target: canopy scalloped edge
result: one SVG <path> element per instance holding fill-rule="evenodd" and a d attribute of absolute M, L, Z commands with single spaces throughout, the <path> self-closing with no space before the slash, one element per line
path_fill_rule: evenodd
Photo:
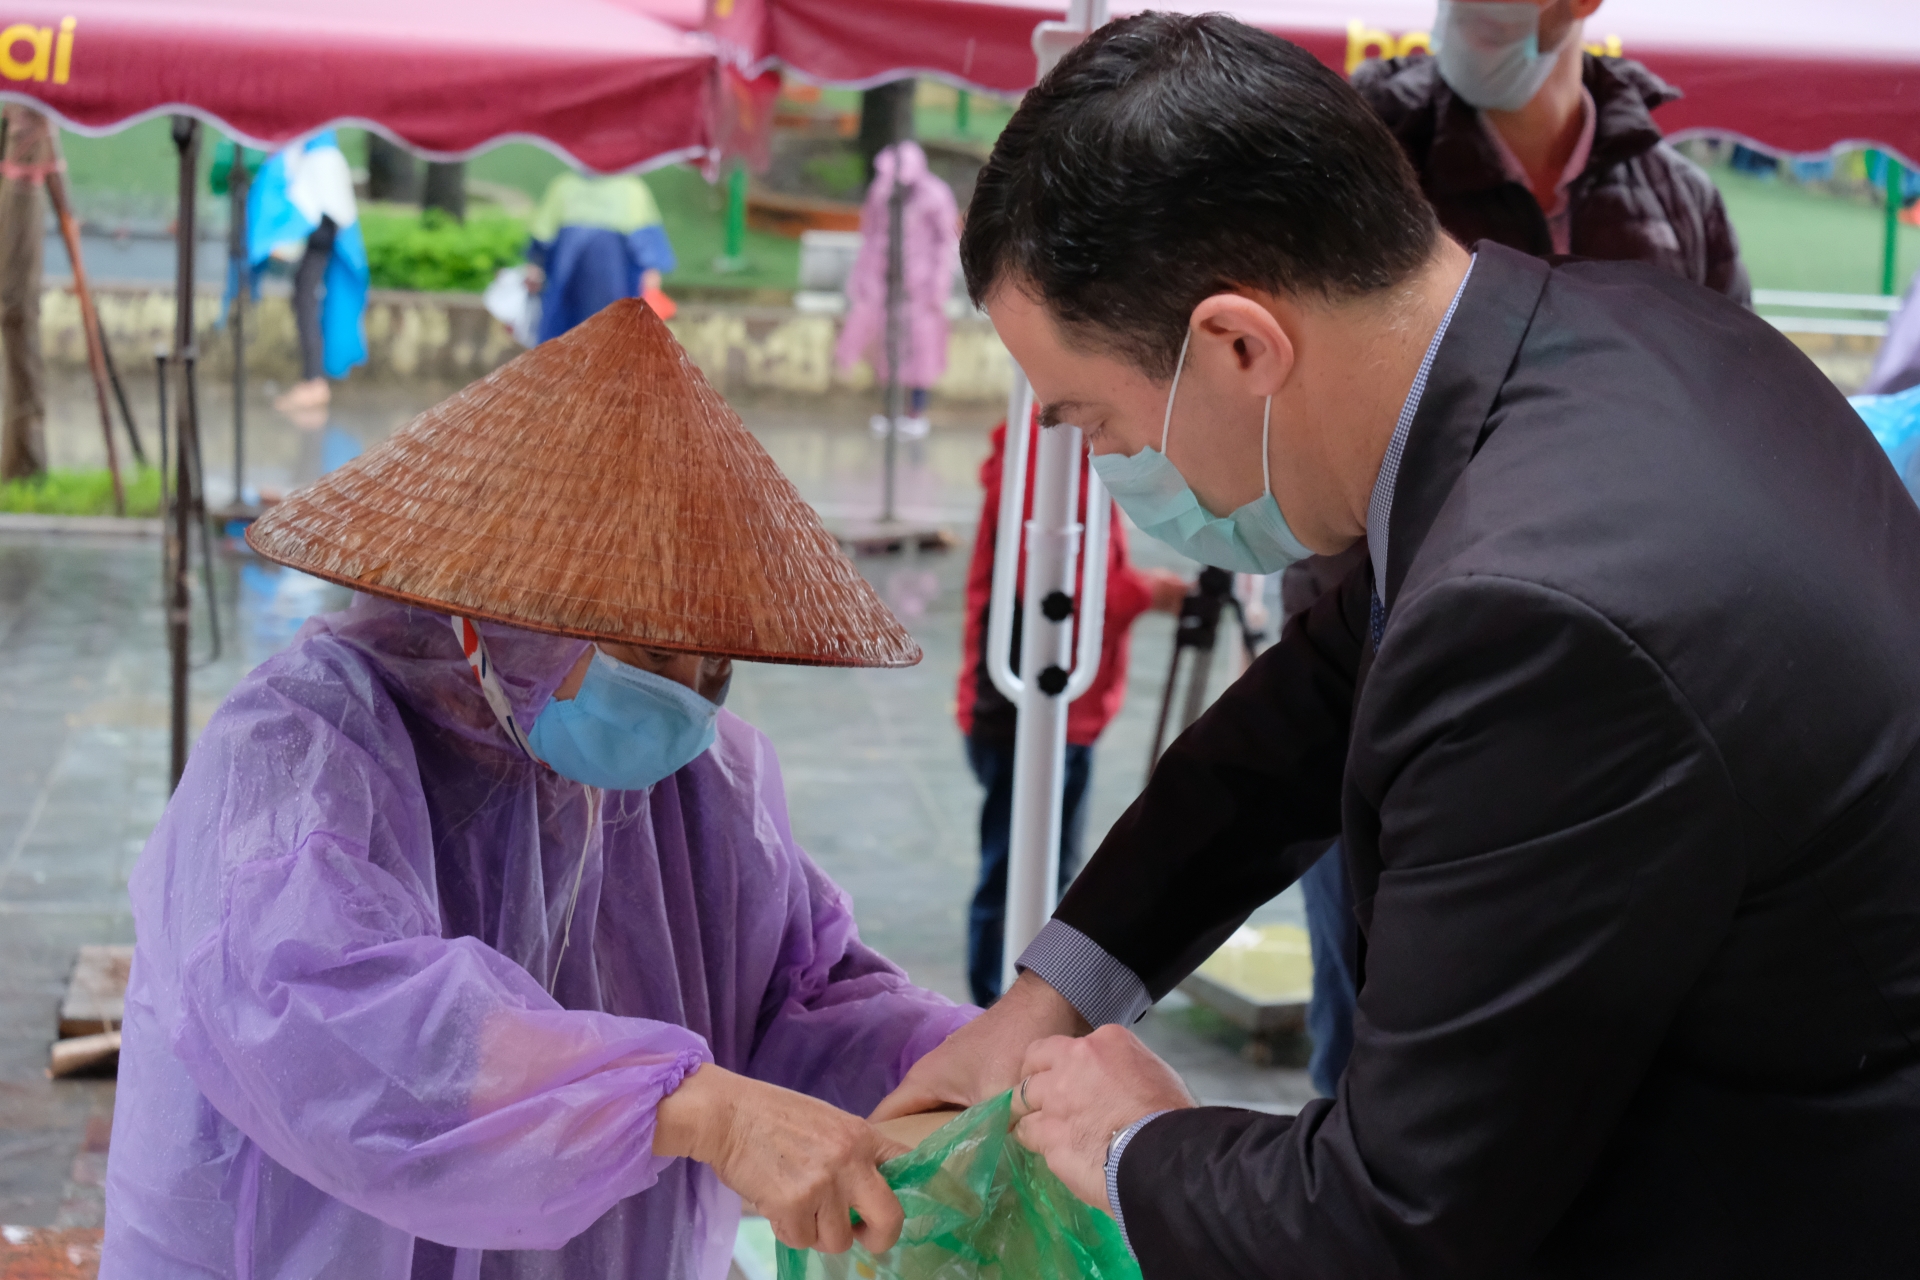
<path fill-rule="evenodd" d="M 16 89 L 0 89 L 0 102 L 19 102 L 55 120 L 61 128 L 86 137 L 107 137 L 146 121 L 185 114 L 216 128 L 246 146 L 271 153 L 322 130 L 346 127 L 372 131 L 416 155 L 435 161 L 466 160 L 507 142 L 529 143 L 549 152 L 571 167 L 586 172 L 641 173 L 676 163 L 691 162 L 710 164 L 719 157 L 715 148 L 703 146 L 687 147 L 665 152 L 620 170 L 600 171 L 580 160 L 565 147 L 535 133 L 511 132 L 497 135 L 459 151 L 439 151 L 420 146 L 378 122 L 357 117 L 343 117 L 315 125 L 292 138 L 275 141 L 262 139 L 239 130 L 218 116 L 199 107 L 181 104 L 156 106 L 128 116 L 107 127 L 75 123 L 60 110 Z"/>
<path fill-rule="evenodd" d="M 1668 143 L 1696 138 L 1732 140 L 1751 149 L 1782 158 L 1833 156 L 1843 152 L 1870 149 L 1891 155 L 1908 170 L 1920 170 L 1920 164 L 1900 150 L 1885 143 L 1864 139 L 1844 139 L 1815 150 L 1796 150 L 1784 148 L 1760 140 L 1739 131 L 1702 126 L 1687 126 L 1663 135 Z"/>

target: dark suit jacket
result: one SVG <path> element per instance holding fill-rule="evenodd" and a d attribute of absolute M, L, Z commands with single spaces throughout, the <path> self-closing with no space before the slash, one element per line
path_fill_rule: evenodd
<path fill-rule="evenodd" d="M 1341 832 L 1365 945 L 1354 1049 L 1339 1095 L 1288 1119 L 1217 1107 L 1170 1113 L 1141 1130 L 1119 1168 L 1120 1205 L 1147 1277 L 1610 1277 L 1682 1280 L 1920 1276 L 1920 513 L 1845 400 L 1784 337 L 1728 300 L 1639 263 L 1541 262 L 1485 243 L 1413 422 L 1390 519 L 1386 628 L 1376 656 L 1367 640 L 1370 569 L 1323 597 L 1171 749 L 1058 910 L 1163 996 L 1257 905 L 1299 875 L 1287 849 Z"/>

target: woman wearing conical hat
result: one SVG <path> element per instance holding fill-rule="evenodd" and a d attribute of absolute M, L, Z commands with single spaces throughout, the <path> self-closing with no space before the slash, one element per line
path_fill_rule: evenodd
<path fill-rule="evenodd" d="M 792 841 L 777 762 L 761 734 L 721 708 L 733 659 L 897 667 L 920 653 L 645 305 L 631 300 L 518 359 L 275 509 L 249 535 L 262 555 L 359 590 L 349 610 L 310 621 L 293 646 L 243 679 L 210 722 L 131 880 L 137 934 L 110 1161 L 103 1277 L 725 1277 L 742 1192 L 790 1243 L 844 1250 L 854 1209 L 871 1244 L 888 1244 L 901 1218 L 874 1165 L 896 1149 L 859 1118 L 971 1012 L 921 989 L 858 940 L 847 901 Z"/>

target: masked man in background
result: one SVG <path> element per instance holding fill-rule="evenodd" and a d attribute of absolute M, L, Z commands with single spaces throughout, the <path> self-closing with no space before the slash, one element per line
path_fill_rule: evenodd
<path fill-rule="evenodd" d="M 475 384 L 272 511 L 248 535 L 264 556 L 360 590 L 347 612 L 313 619 L 290 648 L 247 675 L 212 718 L 131 880 L 137 931 L 109 1177 L 103 1276 L 128 1280 L 223 1276 L 700 1278 L 726 1276 L 743 1192 L 792 1244 L 844 1251 L 856 1230 L 877 1249 L 897 1236 L 901 1211 L 874 1166 L 897 1149 L 841 1107 L 863 1112 L 971 1012 L 921 990 L 858 940 L 847 900 L 792 841 L 779 769 L 766 738 L 721 708 L 735 658 L 832 665 L 905 666 L 920 652 L 644 303 L 627 300 Z"/>
<path fill-rule="evenodd" d="M 1465 245 L 1486 239 L 1535 256 L 1557 254 L 1648 263 L 1748 305 L 1752 290 L 1722 198 L 1709 176 L 1664 141 L 1650 113 L 1683 95 L 1636 61 L 1594 52 L 1585 42 L 1585 21 L 1601 9 L 1602 0 L 1439 0 L 1434 24 L 1432 55 L 1364 62 L 1353 74 L 1353 85 L 1384 120 L 1410 160 L 1444 230 Z"/>

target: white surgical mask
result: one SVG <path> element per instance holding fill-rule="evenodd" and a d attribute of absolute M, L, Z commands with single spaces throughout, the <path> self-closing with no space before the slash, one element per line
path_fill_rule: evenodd
<path fill-rule="evenodd" d="M 1294 536 L 1272 494 L 1268 454 L 1271 396 L 1266 398 L 1263 414 L 1261 449 L 1264 494 L 1223 518 L 1207 511 L 1166 455 L 1172 410 L 1191 337 L 1190 329 L 1182 346 L 1167 403 L 1160 450 L 1147 446 L 1131 457 L 1116 454 L 1094 455 L 1091 465 L 1122 510 L 1145 533 L 1198 562 L 1237 572 L 1264 574 L 1277 572 L 1312 553 Z"/>
<path fill-rule="evenodd" d="M 1538 47 L 1542 10 L 1532 3 L 1484 0 L 1439 0 L 1432 47 L 1442 78 L 1454 92 L 1478 109 L 1512 111 L 1523 107 L 1543 87 L 1567 42 L 1574 38 L 1580 24 L 1570 21 L 1562 38 L 1551 50 Z"/>

